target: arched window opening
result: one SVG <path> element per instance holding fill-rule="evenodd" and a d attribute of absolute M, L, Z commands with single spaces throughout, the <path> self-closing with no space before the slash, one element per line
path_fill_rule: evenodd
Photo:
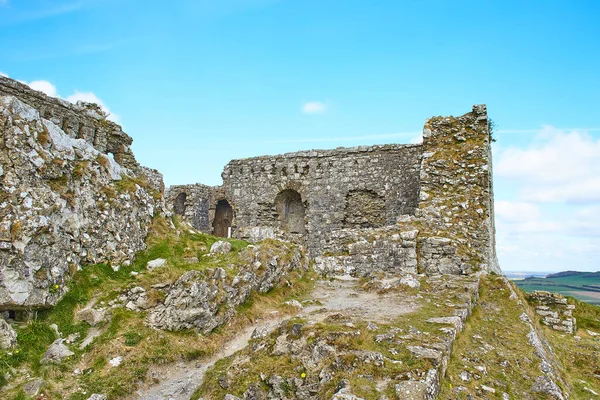
<path fill-rule="evenodd" d="M 304 234 L 306 231 L 305 212 L 306 214 L 305 206 L 302 201 L 301 196 L 297 191 L 290 189 L 286 189 L 278 194 L 275 199 L 275 207 L 282 225 L 283 230 L 287 233 L 298 234 Z"/>

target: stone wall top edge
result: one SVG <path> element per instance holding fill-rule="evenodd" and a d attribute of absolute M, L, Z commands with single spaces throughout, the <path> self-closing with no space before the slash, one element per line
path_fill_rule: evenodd
<path fill-rule="evenodd" d="M 366 146 L 344 147 L 340 147 L 332 149 L 305 150 L 296 152 L 292 152 L 276 155 L 267 155 L 252 157 L 231 160 L 227 165 L 236 164 L 242 164 L 254 161 L 262 161 L 284 159 L 307 158 L 307 159 L 337 157 L 351 154 L 370 153 L 381 153 L 422 147 L 421 143 L 416 144 L 391 144 Z"/>
<path fill-rule="evenodd" d="M 103 120 L 102 116 L 96 116 L 85 113 L 86 109 L 81 107 L 76 104 L 60 98 L 50 96 L 40 91 L 33 89 L 27 85 L 16 80 L 2 76 L 0 76 L 0 95 L 11 95 L 20 98 L 15 92 L 30 96 L 41 102 L 54 107 L 58 107 L 68 112 L 74 113 L 81 117 L 86 117 L 93 121 Z M 104 120 L 104 123 L 112 126 L 115 131 L 120 131 L 127 136 L 122 130 L 122 128 L 119 124 L 109 120 Z M 23 101 L 25 99 L 19 98 Z"/>
<path fill-rule="evenodd" d="M 221 187 L 220 185 L 215 186 L 207 185 L 199 183 L 195 183 L 193 184 L 189 184 L 171 185 L 166 188 L 167 191 L 193 189 L 195 188 L 200 189 L 212 190 L 217 189 Z"/>

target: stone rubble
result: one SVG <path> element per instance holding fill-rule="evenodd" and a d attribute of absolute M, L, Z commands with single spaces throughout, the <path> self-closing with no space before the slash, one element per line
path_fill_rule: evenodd
<path fill-rule="evenodd" d="M 230 252 L 232 248 L 232 246 L 230 242 L 222 241 L 217 241 L 211 246 L 210 251 L 211 254 L 226 254 Z"/>
<path fill-rule="evenodd" d="M 0 349 L 5 350 L 9 350 L 17 346 L 17 334 L 10 324 L 0 317 Z"/>
<path fill-rule="evenodd" d="M 560 294 L 543 291 L 534 291 L 530 296 L 531 301 L 535 306 L 536 314 L 542 317 L 542 323 L 554 330 L 565 332 L 573 335 L 577 331 L 576 320 L 573 316 L 573 311 L 576 305 L 567 304 L 567 299 Z"/>

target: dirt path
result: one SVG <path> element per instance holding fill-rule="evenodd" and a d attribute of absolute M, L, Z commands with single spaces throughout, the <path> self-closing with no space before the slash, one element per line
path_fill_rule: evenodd
<path fill-rule="evenodd" d="M 371 321 L 380 322 L 386 322 L 400 315 L 416 311 L 418 307 L 412 298 L 401 298 L 396 294 L 379 294 L 362 290 L 358 286 L 357 279 L 346 276 L 340 276 L 331 281 L 319 281 L 311 297 L 319 305 L 311 305 L 299 310 L 297 315 L 313 322 L 318 322 L 324 319 L 329 315 L 343 311 L 358 317 L 364 317 Z M 262 320 L 239 333 L 235 338 L 227 343 L 221 351 L 208 360 L 203 361 L 183 362 L 165 367 L 156 372 L 161 381 L 156 385 L 137 391 L 132 399 L 157 400 L 188 400 L 194 392 L 202 383 L 206 371 L 219 360 L 231 355 L 247 346 L 253 331 L 259 329 L 273 330 L 284 320 L 290 316 L 276 316 L 272 319 Z"/>

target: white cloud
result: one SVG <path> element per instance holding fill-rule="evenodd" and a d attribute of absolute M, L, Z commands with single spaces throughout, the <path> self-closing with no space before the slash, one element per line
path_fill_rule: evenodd
<path fill-rule="evenodd" d="M 510 179 L 521 184 L 519 196 L 521 200 L 537 202 L 573 202 L 586 203 L 600 201 L 600 143 L 600 139 L 595 139 L 586 132 L 578 131 L 567 132 L 550 127 L 545 127 L 538 135 L 532 145 L 524 149 L 511 147 L 499 153 L 495 170 L 498 177 Z"/>
<path fill-rule="evenodd" d="M 600 162 L 600 139 L 583 130 L 558 129 L 548 126 L 539 131 L 530 144 L 520 147 L 514 146 L 495 152 L 496 214 L 497 250 L 502 268 L 506 270 L 538 271 L 579 270 L 597 270 L 600 256 Z"/>
<path fill-rule="evenodd" d="M 0 71 L 0 76 L 4 77 L 8 77 L 9 76 L 5 73 Z"/>
<path fill-rule="evenodd" d="M 51 83 L 47 81 L 43 80 L 36 80 L 38 81 L 33 81 L 26 84 L 32 88 L 32 89 L 40 91 L 51 97 L 58 97 L 57 90 L 55 86 Z"/>
<path fill-rule="evenodd" d="M 539 218 L 540 214 L 539 206 L 530 203 L 505 201 L 499 200 L 501 201 L 495 201 L 494 207 L 496 216 L 507 221 L 514 222 L 528 220 L 535 220 Z"/>
<path fill-rule="evenodd" d="M 64 99 L 72 103 L 77 103 L 77 101 L 80 101 L 98 104 L 104 112 L 109 116 L 106 118 L 114 122 L 119 123 L 120 119 L 119 116 L 111 112 L 109 108 L 105 105 L 103 101 L 97 97 L 94 93 L 90 92 L 83 92 L 75 91 L 74 93 Z"/>
<path fill-rule="evenodd" d="M 325 113 L 327 109 L 327 105 L 325 103 L 319 102 L 306 102 L 302 107 L 302 112 L 306 114 L 318 114 Z"/>

